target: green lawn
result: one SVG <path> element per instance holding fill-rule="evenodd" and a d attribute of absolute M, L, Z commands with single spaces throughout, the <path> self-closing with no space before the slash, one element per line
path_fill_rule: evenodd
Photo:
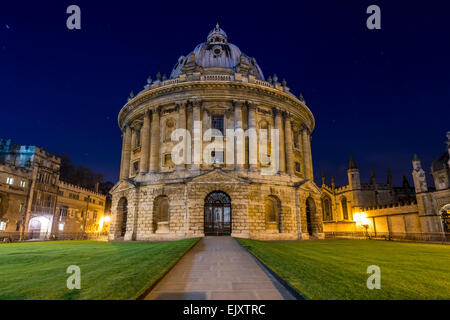
<path fill-rule="evenodd" d="M 152 243 L 146 242 L 109 242 L 87 241 L 65 241 L 0 244 L 0 299 L 134 299 L 142 293 L 156 280 L 199 239 L 186 239 L 181 241 Z M 68 290 L 66 284 L 67 279 L 70 275 L 65 272 L 70 265 L 78 265 L 81 270 L 81 290 Z"/>
<path fill-rule="evenodd" d="M 450 299 L 450 245 L 395 242 L 385 241 L 341 240 L 269 242 L 241 239 L 237 239 L 240 243 L 267 265 L 271 269 L 307 298 L 312 299 Z M 369 265 L 378 265 L 381 270 L 381 289 L 369 290 L 366 285 L 367 278 L 371 276 L 365 272 Z"/>

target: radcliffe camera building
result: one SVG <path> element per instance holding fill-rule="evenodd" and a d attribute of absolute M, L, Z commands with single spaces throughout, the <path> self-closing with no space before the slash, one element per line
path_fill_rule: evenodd
<path fill-rule="evenodd" d="M 122 134 L 122 146 L 120 180 L 112 189 L 112 217 L 109 240 L 166 240 L 209 235 L 227 235 L 269 240 L 322 239 L 326 235 L 343 236 L 362 229 L 355 221 L 357 214 L 364 213 L 368 218 L 367 231 L 390 236 L 396 233 L 441 234 L 444 230 L 442 205 L 450 203 L 448 180 L 448 164 L 441 161 L 436 167 L 446 174 L 434 172 L 441 184 L 437 195 L 423 185 L 420 163 L 414 162 L 414 189 L 406 184 L 401 187 L 394 187 L 389 177 L 386 184 L 377 183 L 373 174 L 370 184 L 362 184 L 355 161 L 351 159 L 348 170 L 349 186 L 336 187 L 333 182 L 329 187 L 324 180 L 320 189 L 314 182 L 311 148 L 311 137 L 315 124 L 314 117 L 301 95 L 297 97 L 291 93 L 285 80 L 280 82 L 276 75 L 265 78 L 255 59 L 246 55 L 236 46 L 228 42 L 227 34 L 218 25 L 207 35 L 207 41 L 198 45 L 192 52 L 179 58 L 169 77 L 157 75 L 156 80 L 148 79 L 147 84 L 136 96 L 132 93 L 119 114 L 118 121 Z M 239 154 L 238 138 L 229 136 L 227 130 L 256 132 L 256 138 L 249 133 L 245 138 L 243 153 Z M 192 160 L 180 164 L 172 159 L 172 150 L 181 144 L 189 153 L 181 152 L 183 158 Z M 234 144 L 223 143 L 223 150 L 209 149 L 210 143 L 222 137 L 235 140 Z M 257 144 L 264 132 L 276 129 L 279 136 L 268 135 L 266 145 Z M 190 133 L 172 142 L 172 135 L 176 129 L 185 129 Z M 235 160 L 243 156 L 243 161 L 230 164 L 226 159 L 231 152 Z M 194 161 L 199 152 L 210 161 Z M 275 163 L 277 171 L 267 174 Z"/>
<path fill-rule="evenodd" d="M 112 216 L 110 239 L 140 240 L 167 239 L 223 234 L 261 239 L 296 239 L 323 238 L 322 220 L 319 208 L 321 191 L 313 181 L 313 173 L 310 141 L 314 126 L 314 116 L 303 101 L 291 93 L 284 80 L 280 83 L 276 76 L 265 78 L 255 59 L 246 55 L 236 46 L 228 42 L 228 37 L 222 29 L 217 26 L 209 34 L 206 42 L 200 44 L 186 56 L 181 56 L 172 71 L 169 79 L 158 76 L 156 81 L 149 80 L 145 89 L 135 96 L 131 96 L 128 102 L 119 113 L 118 121 L 123 134 L 123 143 L 120 180 L 112 190 Z M 261 130 L 277 129 L 279 133 L 278 141 L 272 141 L 272 135 L 268 136 L 267 151 L 262 156 L 257 143 L 249 143 L 249 137 L 245 137 L 244 161 L 230 164 L 226 160 L 227 146 L 221 151 L 212 150 L 209 154 L 207 147 L 211 142 L 203 138 L 209 129 L 215 129 L 226 136 L 226 130 L 255 130 L 259 137 Z M 172 149 L 178 142 L 171 141 L 171 134 L 176 129 L 185 129 L 190 132 L 192 160 L 197 150 L 212 157 L 212 165 L 205 162 L 175 165 L 171 153 Z M 278 144 L 279 170 L 273 174 L 265 175 L 275 160 L 270 153 L 274 143 Z M 259 155 L 257 163 L 248 160 L 255 154 Z M 237 146 L 234 150 L 234 159 L 239 159 Z M 200 123 L 201 129 L 194 128 L 195 123 Z"/>

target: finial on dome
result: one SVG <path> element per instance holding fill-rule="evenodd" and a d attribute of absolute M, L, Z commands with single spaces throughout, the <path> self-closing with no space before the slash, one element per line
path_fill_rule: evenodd
<path fill-rule="evenodd" d="M 210 32 L 208 35 L 207 40 L 210 43 L 227 43 L 227 36 L 224 30 L 220 28 L 219 24 L 217 23 L 215 27 Z"/>

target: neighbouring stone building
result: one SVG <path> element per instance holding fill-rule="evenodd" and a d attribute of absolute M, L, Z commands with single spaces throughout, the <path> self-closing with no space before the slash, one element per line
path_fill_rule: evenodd
<path fill-rule="evenodd" d="M 324 232 L 339 236 L 351 236 L 355 232 L 360 232 L 365 229 L 374 237 L 393 238 L 415 240 L 439 240 L 449 238 L 450 226 L 450 131 L 447 135 L 447 147 L 444 153 L 431 164 L 431 173 L 435 188 L 428 187 L 426 176 L 419 158 L 416 154 L 412 160 L 412 175 L 415 187 L 410 186 L 406 178 L 403 179 L 403 186 L 399 187 L 392 186 L 392 176 L 388 170 L 386 183 L 377 183 L 373 170 L 368 184 L 361 183 L 359 170 L 353 158 L 350 158 L 348 171 L 348 185 L 336 187 L 332 177 L 331 185 L 327 185 L 324 174 L 322 178 L 322 197 Z M 354 217 L 355 214 L 363 214 L 367 220 L 365 225 L 361 225 Z"/>
<path fill-rule="evenodd" d="M 109 216 L 104 220 L 106 197 L 99 193 L 60 181 L 59 176 L 61 162 L 60 158 L 37 146 L 14 145 L 10 140 L 2 140 L 0 142 L 0 237 L 9 236 L 13 238 L 45 238 L 70 233 L 107 231 Z"/>
<path fill-rule="evenodd" d="M 58 194 L 56 210 L 56 216 L 57 220 L 54 224 L 54 230 L 69 232 L 79 232 L 84 230 L 86 232 L 107 232 L 109 224 L 109 213 L 106 209 L 106 196 L 88 189 L 64 182 L 60 181 L 58 185 Z"/>
<path fill-rule="evenodd" d="M 149 80 L 144 89 L 135 96 L 131 94 L 129 100 L 119 113 L 118 122 L 123 134 L 120 179 L 112 190 L 112 218 L 109 239 L 114 240 L 164 240 L 222 234 L 259 239 L 298 239 L 323 238 L 321 198 L 321 190 L 314 184 L 311 150 L 311 136 L 315 124 L 313 115 L 302 97 L 298 98 L 291 93 L 284 80 L 280 84 L 276 75 L 266 79 L 255 59 L 241 52 L 238 47 L 228 42 L 227 34 L 217 26 L 209 34 L 206 42 L 200 44 L 188 55 L 179 58 L 169 77 L 158 75 L 155 81 Z M 173 148 L 181 143 L 184 147 L 180 154 L 185 161 L 176 163 L 172 157 Z M 223 138 L 232 142 L 221 149 L 209 149 L 210 144 Z M 228 129 L 236 132 L 247 131 L 244 143 L 228 133 Z M 171 139 L 176 129 L 185 129 L 188 133 L 175 141 Z M 257 143 L 266 132 L 271 132 L 275 128 L 278 135 L 268 134 L 266 144 Z M 199 161 L 198 154 L 212 161 Z M 229 157 L 237 160 L 229 164 Z"/>

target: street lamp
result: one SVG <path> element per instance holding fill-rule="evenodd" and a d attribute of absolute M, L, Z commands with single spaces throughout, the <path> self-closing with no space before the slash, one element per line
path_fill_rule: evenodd
<path fill-rule="evenodd" d="M 369 220 L 364 212 L 359 212 L 361 213 L 356 213 L 353 215 L 353 219 L 356 223 L 357 226 L 363 226 L 367 237 L 370 238 L 368 231 L 369 224 Z"/>

